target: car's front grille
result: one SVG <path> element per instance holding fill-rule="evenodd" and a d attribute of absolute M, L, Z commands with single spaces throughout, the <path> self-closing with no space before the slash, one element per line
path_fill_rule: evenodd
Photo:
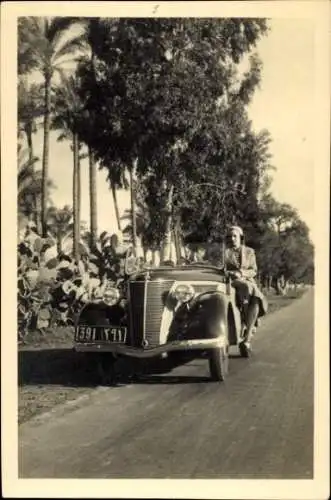
<path fill-rule="evenodd" d="M 144 297 L 145 283 L 142 281 L 135 281 L 130 283 L 129 288 L 129 304 L 130 312 L 129 316 L 130 326 L 130 330 L 132 345 L 136 347 L 141 347 L 143 337 L 144 315 Z"/>
<path fill-rule="evenodd" d="M 160 345 L 160 329 L 163 310 L 168 293 L 173 283 L 172 281 L 165 281 L 161 282 L 154 281 L 156 282 L 147 282 L 147 287 L 145 327 L 145 338 L 150 346 Z"/>

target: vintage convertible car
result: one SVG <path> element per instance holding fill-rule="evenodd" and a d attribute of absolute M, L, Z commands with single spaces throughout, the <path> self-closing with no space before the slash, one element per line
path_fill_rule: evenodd
<path fill-rule="evenodd" d="M 224 269 L 204 262 L 172 266 L 166 265 L 155 268 L 142 268 L 134 257 L 126 262 L 126 287 L 124 291 L 114 287 L 107 288 L 101 300 L 89 302 L 81 310 L 76 323 L 75 330 L 74 349 L 79 352 L 92 353 L 108 353 L 108 360 L 124 356 L 143 358 L 175 356 L 189 354 L 193 357 L 204 357 L 208 359 L 211 378 L 216 381 L 223 381 L 228 374 L 229 346 L 237 346 L 240 341 L 242 329 L 242 314 L 236 302 L 235 292 Z"/>

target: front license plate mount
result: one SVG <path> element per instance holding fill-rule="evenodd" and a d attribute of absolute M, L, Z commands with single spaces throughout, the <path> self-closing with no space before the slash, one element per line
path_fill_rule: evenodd
<path fill-rule="evenodd" d="M 127 328 L 120 326 L 95 326 L 79 325 L 75 331 L 75 341 L 83 343 L 116 343 L 125 344 L 127 336 Z"/>

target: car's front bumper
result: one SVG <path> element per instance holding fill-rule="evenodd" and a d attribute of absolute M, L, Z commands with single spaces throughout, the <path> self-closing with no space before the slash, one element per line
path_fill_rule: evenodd
<path fill-rule="evenodd" d="M 105 352 L 138 358 L 149 358 L 162 355 L 174 351 L 205 350 L 207 349 L 220 348 L 225 346 L 225 335 L 220 336 L 215 338 L 174 341 L 154 347 L 136 348 L 125 345 L 112 343 L 107 344 L 103 343 L 74 343 L 74 350 L 78 352 Z"/>

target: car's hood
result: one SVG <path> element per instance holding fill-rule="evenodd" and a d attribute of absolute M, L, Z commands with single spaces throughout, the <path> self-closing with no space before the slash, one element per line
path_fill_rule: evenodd
<path fill-rule="evenodd" d="M 131 277 L 131 280 L 136 280 L 140 281 L 146 279 L 153 280 L 194 281 L 198 280 L 201 281 L 220 281 L 222 274 L 222 270 L 212 266 L 200 265 L 191 266 L 187 265 L 185 266 L 179 266 L 173 267 L 165 266 L 140 272 Z"/>

